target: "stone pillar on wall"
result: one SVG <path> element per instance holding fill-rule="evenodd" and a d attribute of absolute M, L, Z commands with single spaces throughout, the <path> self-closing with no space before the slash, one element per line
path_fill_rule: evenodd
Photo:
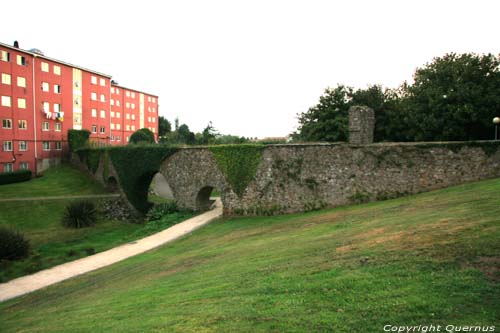
<path fill-rule="evenodd" d="M 371 108 L 364 106 L 352 106 L 349 110 L 349 143 L 357 145 L 373 143 L 373 139 L 375 120 L 374 112 Z"/>

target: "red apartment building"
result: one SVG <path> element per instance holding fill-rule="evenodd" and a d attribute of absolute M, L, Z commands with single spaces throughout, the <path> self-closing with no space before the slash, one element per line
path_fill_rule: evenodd
<path fill-rule="evenodd" d="M 0 172 L 8 172 L 23 169 L 29 169 L 36 173 L 41 172 L 51 165 L 57 163 L 68 154 L 67 133 L 69 129 L 88 129 L 91 133 L 91 140 L 103 145 L 126 145 L 131 134 L 141 128 L 149 128 L 158 137 L 158 96 L 120 86 L 112 80 L 111 76 L 44 56 L 39 50 L 33 49 L 28 51 L 20 49 L 16 42 L 13 47 L 0 42 L 0 118 L 1 122 L 0 133 Z"/>

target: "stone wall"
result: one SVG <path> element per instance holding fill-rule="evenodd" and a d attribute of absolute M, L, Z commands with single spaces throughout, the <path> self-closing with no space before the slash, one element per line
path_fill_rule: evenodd
<path fill-rule="evenodd" d="M 160 172 L 164 175 L 180 205 L 190 208 L 203 208 L 211 189 L 216 187 L 220 193 L 226 215 L 266 215 L 299 212 L 347 204 L 384 199 L 436 189 L 472 181 L 500 176 L 500 142 L 455 142 L 453 143 L 426 143 L 351 145 L 343 143 L 336 144 L 272 145 L 265 148 L 255 176 L 241 197 L 234 192 L 219 169 L 211 152 L 206 148 L 191 148 L 183 149 L 163 162 Z"/>
<path fill-rule="evenodd" d="M 373 143 L 373 139 L 375 122 L 375 117 L 374 110 L 368 107 L 364 106 L 352 106 L 349 110 L 349 143 L 354 145 L 369 144 Z"/>

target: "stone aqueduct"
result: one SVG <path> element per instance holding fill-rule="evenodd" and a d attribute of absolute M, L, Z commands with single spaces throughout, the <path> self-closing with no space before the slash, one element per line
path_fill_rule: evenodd
<path fill-rule="evenodd" d="M 367 110 L 362 108 L 350 114 L 351 143 L 272 145 L 264 147 L 255 175 L 241 195 L 236 194 L 218 165 L 210 149 L 206 147 L 183 148 L 163 161 L 158 171 L 164 176 L 180 206 L 198 210 L 206 209 L 209 204 L 209 196 L 214 188 L 220 193 L 225 215 L 267 215 L 300 212 L 352 203 L 378 200 L 426 191 L 478 180 L 500 176 L 500 145 L 499 141 L 424 143 L 370 143 L 373 129 L 373 119 L 363 113 Z M 120 185 L 120 180 L 109 159 L 101 159 L 95 178 L 106 184 L 108 180 L 103 178 L 102 163 L 109 163 L 107 177 L 114 177 Z M 150 176 L 146 181 L 152 181 Z"/>

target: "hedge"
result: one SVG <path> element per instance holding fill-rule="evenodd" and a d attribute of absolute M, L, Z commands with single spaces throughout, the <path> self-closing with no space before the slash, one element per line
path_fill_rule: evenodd
<path fill-rule="evenodd" d="M 32 175 L 32 171 L 30 170 L 19 170 L 17 171 L 4 173 L 0 173 L 0 185 L 14 183 L 27 181 L 31 179 Z"/>
<path fill-rule="evenodd" d="M 68 139 L 69 147 L 71 152 L 74 152 L 81 148 L 85 147 L 85 146 L 89 139 L 90 135 L 90 131 L 86 130 L 77 130 L 72 129 L 68 130 Z"/>

